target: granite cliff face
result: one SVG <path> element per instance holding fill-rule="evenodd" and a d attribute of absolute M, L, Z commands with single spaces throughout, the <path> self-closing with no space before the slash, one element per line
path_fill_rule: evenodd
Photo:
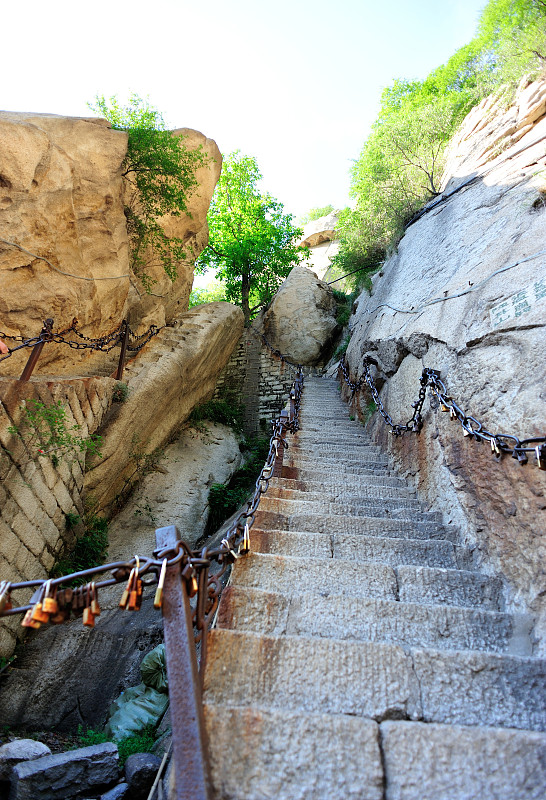
<path fill-rule="evenodd" d="M 130 187 L 123 181 L 121 168 L 127 145 L 127 133 L 111 129 L 106 120 L 64 117 L 46 114 L 0 112 L 0 324 L 0 330 L 13 335 L 37 335 L 46 317 L 54 317 L 56 330 L 66 327 L 76 315 L 86 336 L 101 336 L 116 327 L 124 316 L 128 316 L 134 329 L 141 330 L 152 324 L 162 325 L 186 310 L 193 277 L 193 260 L 208 242 L 206 215 L 221 168 L 221 156 L 215 142 L 196 131 L 180 128 L 173 135 L 183 135 L 189 149 L 201 145 L 211 161 L 197 171 L 198 189 L 190 199 L 187 215 L 161 221 L 167 233 L 182 238 L 192 259 L 178 265 L 178 278 L 173 285 L 160 269 L 150 296 L 130 270 L 126 221 L 124 211 Z M 86 355 L 61 347 L 47 347 L 41 357 L 37 373 L 71 373 Z M 3 363 L 3 374 L 18 374 L 23 357 L 15 356 Z"/>
<path fill-rule="evenodd" d="M 377 365 L 376 376 L 383 403 L 396 422 L 406 422 L 412 415 L 411 403 L 417 398 L 422 367 L 440 369 L 449 391 L 461 408 L 478 419 L 493 433 L 513 433 L 522 439 L 546 434 L 545 348 L 546 344 L 546 80 L 528 85 L 522 81 L 514 105 L 507 110 L 497 98 L 489 98 L 467 116 L 451 145 L 441 196 L 407 230 L 397 251 L 374 281 L 372 296 L 361 295 L 353 322 L 347 358 L 353 378 L 362 374 L 362 357 L 368 353 Z M 546 634 L 544 563 L 546 520 L 546 472 L 538 470 L 533 456 L 525 468 L 509 457 L 497 463 L 488 446 L 463 438 L 461 426 L 446 415 L 431 409 L 427 399 L 424 409 L 425 424 L 420 436 L 391 437 L 377 413 L 367 425 L 377 440 L 387 444 L 399 470 L 409 476 L 431 507 L 459 526 L 485 568 L 505 578 L 506 600 L 514 608 L 531 609 L 537 617 L 536 631 L 544 650 Z M 368 398 L 363 393 L 357 400 L 362 407 Z"/>

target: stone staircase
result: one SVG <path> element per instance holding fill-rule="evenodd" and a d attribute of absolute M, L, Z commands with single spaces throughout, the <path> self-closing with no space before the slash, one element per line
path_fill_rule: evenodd
<path fill-rule="evenodd" d="M 306 380 L 300 432 L 290 440 L 282 478 L 274 478 L 261 504 L 251 538 L 252 553 L 237 560 L 221 602 L 216 629 L 211 632 L 204 695 L 215 800 L 317 800 L 355 798 L 362 800 L 511 800 L 546 797 L 546 717 L 544 682 L 546 661 L 532 656 L 531 620 L 504 612 L 501 581 L 476 571 L 471 556 L 439 514 L 423 511 L 415 496 L 391 470 L 386 456 L 372 444 L 359 423 L 351 420 L 333 381 L 312 376 Z"/>

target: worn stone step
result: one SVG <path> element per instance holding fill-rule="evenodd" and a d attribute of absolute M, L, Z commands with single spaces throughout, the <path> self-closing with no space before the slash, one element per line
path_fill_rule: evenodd
<path fill-rule="evenodd" d="M 538 730 L 546 729 L 546 712 L 543 687 L 546 674 L 546 662 L 541 659 L 486 652 L 440 650 L 412 648 L 405 651 L 397 645 L 287 636 L 275 637 L 218 629 L 211 631 L 204 689 L 206 703 L 316 713 L 347 714 L 380 720 L 393 719 Z"/>
<path fill-rule="evenodd" d="M 327 595 L 344 593 L 347 597 L 376 597 L 430 605 L 444 604 L 500 610 L 500 584 L 496 579 L 471 571 L 415 565 L 394 566 L 377 561 L 371 562 L 360 561 L 356 563 L 338 558 L 313 560 L 304 556 L 287 556 L 252 552 L 248 556 L 238 559 L 232 570 L 231 584 L 291 595 L 306 593 Z"/>
<path fill-rule="evenodd" d="M 404 565 L 419 565 L 457 569 L 468 568 L 470 557 L 467 549 L 446 541 L 402 539 L 333 533 L 328 534 L 263 530 L 253 527 L 251 533 L 251 546 L 252 552 L 311 558 L 338 558 L 342 560 L 359 562 L 379 562 L 393 566 Z"/>
<path fill-rule="evenodd" d="M 334 502 L 317 498 L 302 499 L 278 498 L 274 491 L 267 493 L 261 500 L 260 509 L 266 511 L 280 512 L 285 514 L 302 513 L 318 513 L 334 515 L 366 516 L 435 523 L 442 523 L 442 514 L 438 512 L 422 511 L 419 507 L 407 506 L 402 505 L 397 507 L 395 502 L 389 503 L 376 502 L 358 498 L 353 502 L 346 501 L 341 498 Z"/>
<path fill-rule="evenodd" d="M 543 800 L 546 781 L 546 735 L 538 732 L 402 721 L 386 721 L 379 724 L 372 720 L 347 715 L 317 714 L 223 706 L 206 703 L 204 712 L 210 755 L 210 773 L 214 800 L 254 800 L 271 797 L 277 800 L 344 798 L 348 800 L 508 800 Z M 225 743 L 237 741 L 237 759 Z"/>
<path fill-rule="evenodd" d="M 415 499 L 393 494 L 387 497 L 378 492 L 372 497 L 358 491 L 355 487 L 349 488 L 344 486 L 334 490 L 324 486 L 322 492 L 317 488 L 313 490 L 291 488 L 274 485 L 270 485 L 267 492 L 267 498 L 276 498 L 280 500 L 286 500 L 310 502 L 336 503 L 354 505 L 372 506 L 382 508 L 387 512 L 399 509 L 410 509 L 418 512 L 422 511 L 421 503 Z"/>
<path fill-rule="evenodd" d="M 391 499 L 395 500 L 408 499 L 413 501 L 416 499 L 413 490 L 408 489 L 400 479 L 395 479 L 396 484 L 386 484 L 379 479 L 371 485 L 369 476 L 365 478 L 346 476 L 340 477 L 335 474 L 330 474 L 323 482 L 315 481 L 302 481 L 283 478 L 273 478 L 269 483 L 270 488 L 301 491 L 318 492 L 327 491 L 335 495 L 348 491 L 357 492 L 360 497 L 374 499 Z"/>
<path fill-rule="evenodd" d="M 322 442 L 319 444 L 315 443 L 311 446 L 310 444 L 306 444 L 304 440 L 300 439 L 296 441 L 288 442 L 290 451 L 301 456 L 307 455 L 311 457 L 323 454 L 331 454 L 340 455 L 344 457 L 352 454 L 355 458 L 360 457 L 368 452 L 379 453 L 383 453 L 382 449 L 372 442 L 358 440 L 353 443 L 340 443 L 339 439 L 335 442 Z"/>
<path fill-rule="evenodd" d="M 443 539 L 454 542 L 458 542 L 458 532 L 449 526 L 443 526 L 436 523 L 422 522 L 414 520 L 402 520 L 362 515 L 351 515 L 300 513 L 284 514 L 279 511 L 267 511 L 260 503 L 260 508 L 256 514 L 255 521 L 258 527 L 262 528 L 323 533 L 329 533 L 333 531 L 374 536 L 386 536 L 390 538 Z"/>
<path fill-rule="evenodd" d="M 321 465 L 328 465 L 334 463 L 346 467 L 361 464 L 371 463 L 381 466 L 387 465 L 389 461 L 388 457 L 378 448 L 366 447 L 361 448 L 359 452 L 352 450 L 348 452 L 341 451 L 337 454 L 334 452 L 324 452 L 317 449 L 312 452 L 289 447 L 284 456 L 284 463 L 296 466 L 306 467 L 314 464 Z"/>
<path fill-rule="evenodd" d="M 307 458 L 291 457 L 289 453 L 284 455 L 283 467 L 290 467 L 299 470 L 313 471 L 315 474 L 335 471 L 341 474 L 355 475 L 378 474 L 376 475 L 389 474 L 390 469 L 386 457 L 378 456 L 372 456 L 350 461 L 350 462 L 333 458 L 329 459 L 323 457 L 314 459 Z"/>
<path fill-rule="evenodd" d="M 379 726 L 372 720 L 341 715 L 311 714 L 272 710 L 237 708 L 206 703 L 204 709 L 210 756 L 210 772 L 214 800 L 325 800 L 330 797 L 351 800 L 383 800 L 383 774 L 379 741 Z M 228 742 L 235 743 L 236 758 L 232 747 L 226 746 Z"/>
<path fill-rule="evenodd" d="M 543 800 L 546 783 L 546 737 L 544 733 L 494 728 L 477 728 L 455 725 L 387 721 L 380 724 L 380 736 L 386 791 L 385 800 L 489 800 Z"/>
<path fill-rule="evenodd" d="M 278 636 L 282 635 L 393 643 L 405 647 L 415 646 L 439 649 L 492 651 L 531 655 L 530 643 L 525 647 L 518 635 L 517 626 L 511 615 L 500 612 L 448 606 L 431 606 L 373 598 L 349 598 L 343 594 L 336 594 L 337 587 L 328 595 L 306 593 L 288 596 L 284 594 L 231 585 L 223 592 L 217 624 L 218 627 Z"/>
<path fill-rule="evenodd" d="M 312 489 L 323 487 L 354 487 L 360 490 L 381 490 L 396 491 L 397 495 L 401 493 L 414 495 L 413 491 L 407 488 L 403 480 L 393 475 L 381 473 L 376 475 L 373 471 L 365 475 L 346 473 L 340 474 L 331 470 L 327 472 L 283 467 L 283 473 L 298 475 L 299 477 L 293 478 L 285 477 L 272 479 L 269 485 L 275 485 L 273 481 L 278 481 L 289 488 L 300 488 L 297 484 L 303 484 Z"/>

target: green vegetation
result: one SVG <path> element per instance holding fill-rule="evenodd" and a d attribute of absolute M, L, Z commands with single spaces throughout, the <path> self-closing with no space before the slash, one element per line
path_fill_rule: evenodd
<path fill-rule="evenodd" d="M 489 0 L 481 16 L 476 37 L 422 81 L 397 80 L 383 92 L 380 113 L 352 169 L 351 195 L 354 201 L 354 209 L 345 209 L 339 217 L 340 251 L 332 263 L 345 274 L 358 269 L 357 280 L 364 284 L 396 246 L 408 222 L 421 207 L 438 193 L 445 160 L 445 147 L 468 111 L 485 96 L 495 91 L 509 102 L 523 74 L 536 76 L 546 69 L 546 2 L 542 0 Z"/>
<path fill-rule="evenodd" d="M 74 528 L 82 521 L 84 528 L 84 534 L 78 537 L 73 551 L 54 565 L 51 572 L 51 577 L 58 577 L 75 572 L 81 571 L 103 564 L 106 557 L 108 548 L 108 521 L 104 518 L 97 515 L 90 510 L 84 515 L 83 519 L 78 515 L 71 513 L 66 514 L 66 524 L 68 528 Z M 84 583 L 86 579 L 81 579 L 78 583 Z M 71 585 L 77 585 L 78 581 L 74 581 Z"/>
<path fill-rule="evenodd" d="M 36 460 L 40 458 L 49 458 L 55 467 L 59 465 L 62 458 L 72 462 L 78 453 L 86 453 L 101 458 L 100 448 L 102 443 L 102 437 L 93 433 L 88 437 L 81 437 L 77 433 L 80 429 L 79 425 L 68 425 L 66 411 L 61 402 L 53 403 L 49 405 L 34 399 L 28 399 L 19 407 L 23 414 L 19 426 L 9 426 L 8 431 L 22 440 L 26 447 L 30 460 Z"/>
<path fill-rule="evenodd" d="M 209 492 L 209 500 L 210 512 L 207 527 L 207 534 L 214 532 L 227 519 L 247 500 L 250 494 L 254 489 L 255 483 L 268 455 L 270 443 L 269 437 L 254 436 L 245 441 L 241 446 L 246 455 L 245 465 L 233 475 L 228 484 L 213 484 Z"/>
<path fill-rule="evenodd" d="M 112 401 L 118 403 L 122 403 L 126 401 L 129 395 L 129 388 L 126 383 L 122 382 L 117 382 L 114 387 L 112 397 Z"/>
<path fill-rule="evenodd" d="M 244 406 L 233 398 L 221 398 L 217 399 L 212 399 L 205 403 L 195 407 L 190 416 L 190 421 L 195 427 L 199 427 L 199 424 L 206 420 L 223 424 L 230 426 L 236 431 L 241 431 L 242 429 L 244 414 Z"/>
<path fill-rule="evenodd" d="M 312 208 L 307 214 L 302 217 L 301 221 L 304 225 L 310 222 L 332 213 L 334 211 L 334 207 L 330 204 L 323 207 Z"/>
<path fill-rule="evenodd" d="M 303 231 L 294 226 L 292 215 L 284 215 L 283 205 L 270 195 L 259 190 L 258 184 L 262 178 L 255 158 L 243 155 L 237 151 L 224 158 L 223 169 L 210 206 L 208 217 L 210 236 L 208 247 L 203 251 L 196 265 L 199 271 L 216 270 L 216 278 L 224 283 L 226 299 L 242 306 L 246 326 L 262 306 L 268 303 L 290 270 L 306 256 L 307 251 L 293 244 Z"/>
<path fill-rule="evenodd" d="M 155 281 L 148 272 L 159 264 L 173 282 L 177 276 L 177 265 L 186 255 L 181 237 L 167 237 L 161 224 L 161 218 L 166 215 L 179 216 L 187 211 L 187 200 L 198 185 L 195 173 L 198 168 L 207 164 L 209 160 L 201 147 L 194 150 L 185 147 L 182 136 L 174 136 L 167 130 L 161 113 L 133 92 L 126 106 L 121 106 L 115 96 L 108 99 L 98 94 L 93 104 L 88 104 L 91 109 L 108 120 L 115 129 L 127 131 L 128 137 L 128 148 L 122 167 L 124 176 L 135 189 L 129 205 L 125 209 L 131 252 L 131 266 L 148 292 Z"/>
<path fill-rule="evenodd" d="M 118 741 L 109 736 L 104 732 L 94 730 L 90 728 L 84 730 L 81 724 L 78 728 L 79 744 L 73 747 L 86 747 L 105 743 L 111 741 L 117 745 L 119 753 L 119 767 L 123 768 L 128 757 L 136 753 L 151 752 L 155 743 L 155 731 L 152 725 L 146 726 L 141 732 L 129 736 Z"/>
<path fill-rule="evenodd" d="M 218 283 L 217 285 L 210 286 L 202 288 L 197 287 L 191 290 L 189 300 L 189 309 L 201 304 L 219 301 L 225 301 L 226 299 L 224 286 Z"/>

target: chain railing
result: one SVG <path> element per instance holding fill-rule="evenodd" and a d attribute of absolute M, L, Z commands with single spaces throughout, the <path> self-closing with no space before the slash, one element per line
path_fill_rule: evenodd
<path fill-rule="evenodd" d="M 173 738 L 173 749 L 177 799 L 206 800 L 210 797 L 201 692 L 207 653 L 207 634 L 218 606 L 224 576 L 234 561 L 250 552 L 250 534 L 262 496 L 266 493 L 271 479 L 281 475 L 284 451 L 288 447 L 287 434 L 299 430 L 299 416 L 304 380 L 303 372 L 299 369 L 289 394 L 289 410 L 285 410 L 273 421 L 268 455 L 255 484 L 254 492 L 225 534 L 219 546 L 191 549 L 174 526 L 156 529 L 156 549 L 152 556 L 136 556 L 126 561 L 113 562 L 48 580 L 39 579 L 21 582 L 0 581 L 0 618 L 23 613 L 22 626 L 35 629 L 46 623 L 56 624 L 81 615 L 84 626 L 94 627 L 96 617 L 100 615 L 99 590 L 117 584 L 125 584 L 119 602 L 120 609 L 135 611 L 140 610 L 145 585 L 157 584 L 153 605 L 163 612 Z M 34 593 L 26 604 L 14 606 L 13 593 L 34 588 Z M 200 664 L 197 668 L 196 649 L 191 640 L 200 644 Z M 210 572 L 213 561 L 219 566 L 218 572 Z M 85 584 L 73 586 L 74 582 L 88 580 Z M 109 572 L 111 577 L 99 578 Z"/>
<path fill-rule="evenodd" d="M 9 358 L 16 352 L 25 348 L 33 348 L 20 379 L 27 382 L 31 376 L 45 344 L 52 343 L 64 344 L 73 349 L 99 351 L 109 353 L 115 346 L 121 346 L 120 358 L 115 375 L 115 380 L 121 380 L 127 351 L 137 353 L 154 337 L 166 326 L 158 327 L 153 325 L 143 334 L 137 335 L 130 327 L 127 321 L 123 320 L 114 330 L 101 337 L 87 337 L 78 330 L 78 320 L 74 317 L 70 326 L 60 331 L 53 331 L 54 320 L 49 318 L 44 320 L 42 329 L 39 335 L 34 337 L 16 336 L 0 332 L 0 339 L 21 342 L 18 346 L 8 348 L 8 352 L 0 356 L 0 362 Z M 66 338 L 74 335 L 78 339 Z"/>
<path fill-rule="evenodd" d="M 351 390 L 351 399 L 366 384 L 381 416 L 395 437 L 407 433 L 419 433 L 423 426 L 422 410 L 428 388 L 431 393 L 431 407 L 449 413 L 451 419 L 459 422 L 462 427 L 463 435 L 481 443 L 489 441 L 493 455 L 500 461 L 504 455 L 509 455 L 523 465 L 528 463 L 528 454 L 535 454 L 537 466 L 546 471 L 546 436 L 521 439 L 511 433 L 493 433 L 472 415 L 465 412 L 448 393 L 446 386 L 442 380 L 440 371 L 426 367 L 422 373 L 418 398 L 412 405 L 414 415 L 405 423 L 395 423 L 384 407 L 370 370 L 373 362 L 369 356 L 363 358 L 363 373 L 357 381 L 352 381 L 344 357 L 339 365 L 344 379 Z"/>

